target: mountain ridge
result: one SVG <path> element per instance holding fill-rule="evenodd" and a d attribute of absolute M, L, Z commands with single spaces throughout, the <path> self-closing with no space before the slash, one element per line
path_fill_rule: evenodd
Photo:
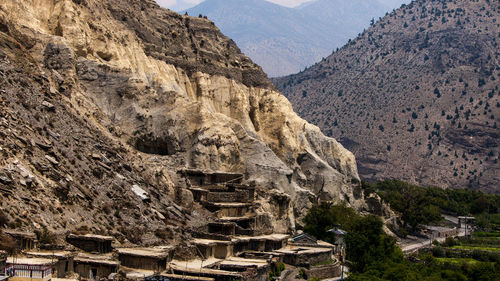
<path fill-rule="evenodd" d="M 498 192 L 498 144 L 495 140 L 500 134 L 497 126 L 499 116 L 498 89 L 498 35 L 493 31 L 498 28 L 499 10 L 493 3 L 486 1 L 458 1 L 454 3 L 419 0 L 394 11 L 329 57 L 302 72 L 288 77 L 273 79 L 278 88 L 291 100 L 296 110 L 308 120 L 320 126 L 329 135 L 335 136 L 357 156 L 362 178 L 372 180 L 396 178 L 420 184 L 448 187 L 466 187 L 479 188 L 491 192 Z"/>
<path fill-rule="evenodd" d="M 371 18 L 381 16 L 391 8 L 376 1 L 369 1 L 369 5 L 364 1 L 349 2 L 321 0 L 312 2 L 307 5 L 293 8 L 285 7 L 262 0 L 244 1 L 233 0 L 229 1 L 207 0 L 192 8 L 185 10 L 191 15 L 196 16 L 200 14 L 207 16 L 217 24 L 223 32 L 235 40 L 245 53 L 260 65 L 261 65 L 269 76 L 279 76 L 297 72 L 327 56 L 336 48 L 344 44 L 347 40 L 363 30 L 368 25 Z M 347 14 L 339 13 L 337 7 L 340 2 L 345 9 Z M 326 15 L 323 11 L 329 11 Z"/>

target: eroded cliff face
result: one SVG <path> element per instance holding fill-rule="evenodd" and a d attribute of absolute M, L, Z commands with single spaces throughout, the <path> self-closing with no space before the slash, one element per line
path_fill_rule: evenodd
<path fill-rule="evenodd" d="M 235 44 L 206 19 L 186 17 L 161 8 L 153 1 L 112 0 L 104 1 L 82 0 L 4 0 L 0 5 L 0 31 L 3 39 L 19 43 L 22 51 L 34 65 L 34 70 L 48 82 L 40 84 L 46 95 L 72 110 L 67 113 L 90 124 L 105 138 L 108 144 L 122 147 L 123 161 L 131 161 L 135 174 L 147 183 L 143 187 L 148 192 L 171 199 L 180 205 L 192 209 L 192 197 L 186 189 L 186 182 L 176 173 L 181 167 L 243 173 L 247 182 L 257 186 L 258 212 L 270 214 L 270 221 L 276 232 L 288 232 L 293 230 L 311 205 L 318 200 L 346 201 L 359 210 L 369 210 L 373 205 L 368 206 L 359 187 L 359 179 L 354 156 L 335 140 L 324 136 L 319 129 L 298 117 L 285 97 L 275 90 L 261 69 L 241 53 Z M 185 219 L 194 226 L 200 213 L 191 214 Z M 13 159 L 7 152 L 1 166 L 12 164 Z M 37 174 L 30 157 L 23 162 Z M 88 178 L 89 184 L 97 180 L 90 175 L 83 175 L 82 180 Z M 159 208 L 168 206 L 166 201 Z M 52 228 L 62 227 L 47 225 Z"/>

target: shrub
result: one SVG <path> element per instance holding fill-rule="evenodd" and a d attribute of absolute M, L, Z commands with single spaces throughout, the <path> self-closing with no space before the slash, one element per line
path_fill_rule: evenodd
<path fill-rule="evenodd" d="M 300 279 L 307 279 L 306 273 L 304 268 L 300 268 L 299 271 L 299 275 Z"/>
<path fill-rule="evenodd" d="M 450 237 L 447 237 L 444 242 L 443 245 L 446 247 L 452 247 L 456 245 L 457 244 L 454 238 Z"/>
<path fill-rule="evenodd" d="M 56 241 L 56 236 L 45 227 L 41 230 L 43 231 L 37 230 L 35 230 L 35 233 L 37 237 L 38 242 L 43 245 L 44 244 L 54 244 Z"/>
<path fill-rule="evenodd" d="M 445 255 L 445 253 L 442 247 L 433 247 L 432 250 L 432 255 L 435 257 L 444 257 Z"/>

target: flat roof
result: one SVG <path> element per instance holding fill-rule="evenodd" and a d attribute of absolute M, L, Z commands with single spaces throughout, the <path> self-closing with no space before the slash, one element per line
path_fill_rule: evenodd
<path fill-rule="evenodd" d="M 287 247 L 274 251 L 278 253 L 291 254 L 309 254 L 320 253 L 324 253 L 332 251 L 332 249 L 331 248 L 317 247 L 309 247 L 291 246 L 287 246 Z"/>
<path fill-rule="evenodd" d="M 427 226 L 427 229 L 434 231 L 449 231 L 456 230 L 456 228 L 450 228 L 438 226 Z"/>
<path fill-rule="evenodd" d="M 245 175 L 241 173 L 225 172 L 219 171 L 215 171 L 199 169 L 193 169 L 183 168 L 185 169 L 179 169 L 177 172 L 177 173 L 181 173 L 195 175 L 219 175 L 238 176 L 242 177 Z"/>
<path fill-rule="evenodd" d="M 118 266 L 120 262 L 113 260 L 112 259 L 112 254 L 95 255 L 91 254 L 83 253 L 79 253 L 74 259 L 75 262 L 86 263 L 97 264 L 113 266 Z"/>
<path fill-rule="evenodd" d="M 162 258 L 166 258 L 169 254 L 172 249 L 172 247 L 164 248 L 152 248 L 142 247 L 140 248 L 117 248 L 116 251 L 121 255 L 130 255 L 140 257 Z"/>
<path fill-rule="evenodd" d="M 245 207 L 252 206 L 252 203 L 247 203 L 229 202 L 225 203 L 221 202 L 208 202 L 205 204 L 218 207 L 231 207 L 235 208 L 240 207 Z"/>
<path fill-rule="evenodd" d="M 34 233 L 30 232 L 25 232 L 13 230 L 7 229 L 3 231 L 12 236 L 16 236 L 28 238 L 32 239 L 36 239 L 36 235 Z"/>
<path fill-rule="evenodd" d="M 256 214 L 247 214 L 243 216 L 234 217 L 224 216 L 225 217 L 220 217 L 219 220 L 226 223 L 238 221 L 243 221 L 250 220 L 256 218 Z"/>
<path fill-rule="evenodd" d="M 170 264 L 171 269 L 172 269 L 190 274 L 195 274 L 193 275 L 200 274 L 205 274 L 219 276 L 226 276 L 238 278 L 242 278 L 242 275 L 238 273 L 234 272 L 221 270 L 206 268 L 192 268 L 180 266 L 178 266 L 174 264 Z"/>
<path fill-rule="evenodd" d="M 51 259 L 41 258 L 18 257 L 17 257 L 7 257 L 6 263 L 9 264 L 16 264 L 35 265 L 51 265 L 56 263 L 57 261 Z"/>
<path fill-rule="evenodd" d="M 232 241 L 217 240 L 211 239 L 196 238 L 190 241 L 193 242 L 191 243 L 198 245 L 211 246 L 215 245 L 220 244 L 228 245 L 232 243 Z"/>
<path fill-rule="evenodd" d="M 231 257 L 219 263 L 222 265 L 232 266 L 249 267 L 259 267 L 257 268 L 265 267 L 269 265 L 267 261 L 266 260 L 258 259 L 251 259 L 235 257 Z"/>
<path fill-rule="evenodd" d="M 29 256 L 44 257 L 66 258 L 76 255 L 75 254 L 75 253 L 68 251 L 30 251 L 28 252 L 24 252 L 25 254 Z"/>
<path fill-rule="evenodd" d="M 209 258 L 204 260 L 200 259 L 196 259 L 187 261 L 173 260 L 168 264 L 172 265 L 175 265 L 181 268 L 185 268 L 198 269 L 203 266 L 204 267 L 210 266 L 218 263 L 222 261 L 222 259 L 219 259 L 212 257 Z"/>
<path fill-rule="evenodd" d="M 69 234 L 67 238 L 72 239 L 92 240 L 103 241 L 113 241 L 114 239 L 114 237 L 110 236 L 106 236 L 94 234 L 81 234 L 83 235 L 75 234 Z"/>
<path fill-rule="evenodd" d="M 126 267 L 121 266 L 119 270 L 123 270 L 126 274 L 127 279 L 128 278 L 132 278 L 136 279 L 140 278 L 149 277 L 155 275 L 155 271 L 149 270 L 138 269 L 134 269 Z"/>
<path fill-rule="evenodd" d="M 213 281 L 216 279 L 207 277 L 191 276 L 184 275 L 172 274 L 163 273 L 159 275 L 161 276 L 173 279 L 179 279 L 193 281 Z"/>
<path fill-rule="evenodd" d="M 250 236 L 234 236 L 232 239 L 233 242 L 247 241 L 256 240 L 271 240 L 276 242 L 286 240 L 291 236 L 284 234 L 270 234 L 270 235 Z"/>

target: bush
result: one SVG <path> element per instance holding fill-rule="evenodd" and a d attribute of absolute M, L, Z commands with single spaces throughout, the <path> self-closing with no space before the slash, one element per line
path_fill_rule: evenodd
<path fill-rule="evenodd" d="M 299 271 L 299 275 L 300 279 L 307 279 L 306 273 L 304 268 L 300 268 Z"/>
<path fill-rule="evenodd" d="M 281 262 L 280 261 L 269 273 L 269 280 L 271 280 L 275 278 L 279 278 L 281 275 L 282 271 L 286 270 L 285 269 L 285 264 Z"/>
<path fill-rule="evenodd" d="M 447 237 L 444 242 L 443 245 L 446 247 L 452 247 L 456 245 L 457 245 L 457 244 L 454 238 L 450 237 Z"/>
<path fill-rule="evenodd" d="M 45 227 L 41 230 L 43 231 L 37 230 L 35 230 L 35 233 L 37 237 L 38 242 L 42 245 L 47 244 L 54 244 L 56 241 L 56 236 Z"/>
<path fill-rule="evenodd" d="M 442 247 L 436 247 L 432 248 L 432 255 L 435 257 L 443 257 L 445 256 L 445 252 Z"/>

